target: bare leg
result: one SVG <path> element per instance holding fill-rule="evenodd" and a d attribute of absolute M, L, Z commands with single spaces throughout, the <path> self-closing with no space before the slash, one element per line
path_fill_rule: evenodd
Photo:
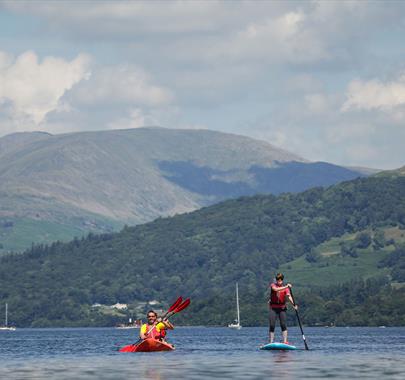
<path fill-rule="evenodd" d="M 269 340 L 271 344 L 274 340 L 274 334 L 276 322 L 276 312 L 271 308 L 270 307 L 269 314 Z"/>
<path fill-rule="evenodd" d="M 288 342 L 288 331 L 286 330 L 282 332 L 283 338 L 283 342 L 286 343 Z"/>
<path fill-rule="evenodd" d="M 288 336 L 286 320 L 286 309 L 282 310 L 280 310 L 279 314 L 280 322 L 280 326 L 282 331 L 283 341 L 285 344 L 288 340 Z"/>

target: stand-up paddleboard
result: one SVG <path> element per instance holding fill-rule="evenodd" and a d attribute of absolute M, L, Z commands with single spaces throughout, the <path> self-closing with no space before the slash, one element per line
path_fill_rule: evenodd
<path fill-rule="evenodd" d="M 144 340 L 138 344 L 134 344 L 123 347 L 118 351 L 121 352 L 150 352 L 167 351 L 171 351 L 175 349 L 174 346 L 166 342 L 164 342 L 151 338 L 149 338 Z"/>
<path fill-rule="evenodd" d="M 297 347 L 289 344 L 281 343 L 269 343 L 260 347 L 261 350 L 297 350 Z"/>

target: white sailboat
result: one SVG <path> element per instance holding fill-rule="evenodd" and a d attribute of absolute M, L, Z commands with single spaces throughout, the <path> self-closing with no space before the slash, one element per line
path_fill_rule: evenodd
<path fill-rule="evenodd" d="M 238 329 L 238 330 L 241 329 L 240 320 L 239 302 L 238 289 L 238 283 L 236 283 L 236 296 L 237 314 L 237 318 L 235 321 L 235 323 L 232 323 L 228 325 L 229 328 Z"/>
<path fill-rule="evenodd" d="M 17 329 L 14 327 L 8 326 L 8 305 L 6 302 L 5 315 L 5 324 L 4 326 L 0 326 L 0 331 L 4 330 L 7 331 L 14 331 Z"/>

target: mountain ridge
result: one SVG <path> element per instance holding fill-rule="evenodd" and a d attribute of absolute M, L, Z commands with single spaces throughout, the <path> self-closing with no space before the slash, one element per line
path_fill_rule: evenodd
<path fill-rule="evenodd" d="M 33 226 L 35 221 L 43 221 L 82 229 L 83 233 L 104 231 L 115 225 L 146 223 L 158 217 L 188 212 L 226 199 L 258 193 L 298 192 L 314 186 L 327 186 L 337 182 L 362 176 L 362 173 L 326 163 L 313 163 L 265 142 L 242 136 L 206 130 L 187 130 L 154 127 L 126 130 L 116 130 L 72 133 L 53 135 L 39 132 L 8 135 L 0 139 L 0 224 L 10 217 L 31 219 Z M 10 230 L 0 230 L 0 243 L 12 250 L 12 243 L 6 239 Z M 43 237 L 33 234 L 32 241 L 43 241 Z M 13 149 L 10 144 L 11 140 L 16 143 Z M 93 230 L 85 226 L 97 226 Z M 77 217 L 83 221 L 77 224 Z"/>

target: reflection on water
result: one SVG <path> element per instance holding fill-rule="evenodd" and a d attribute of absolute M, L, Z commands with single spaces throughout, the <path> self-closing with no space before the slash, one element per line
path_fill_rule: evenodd
<path fill-rule="evenodd" d="M 153 380 L 182 378 L 195 379 L 219 378 L 246 379 L 259 379 L 276 377 L 280 379 L 352 378 L 375 379 L 382 377 L 393 379 L 402 379 L 405 372 L 405 364 L 403 359 L 405 352 L 405 328 L 361 328 L 341 329 L 309 328 L 305 330 L 310 351 L 304 351 L 302 339 L 297 329 L 290 328 L 290 341 L 303 350 L 282 352 L 274 351 L 261 351 L 257 348 L 266 341 L 266 328 L 244 328 L 238 331 L 225 328 L 179 328 L 171 332 L 170 339 L 176 346 L 176 351 L 157 353 L 118 353 L 117 348 L 136 340 L 137 331 L 109 329 L 30 329 L 4 333 L 0 333 L 0 379 L 113 379 L 122 378 L 153 379 Z"/>

